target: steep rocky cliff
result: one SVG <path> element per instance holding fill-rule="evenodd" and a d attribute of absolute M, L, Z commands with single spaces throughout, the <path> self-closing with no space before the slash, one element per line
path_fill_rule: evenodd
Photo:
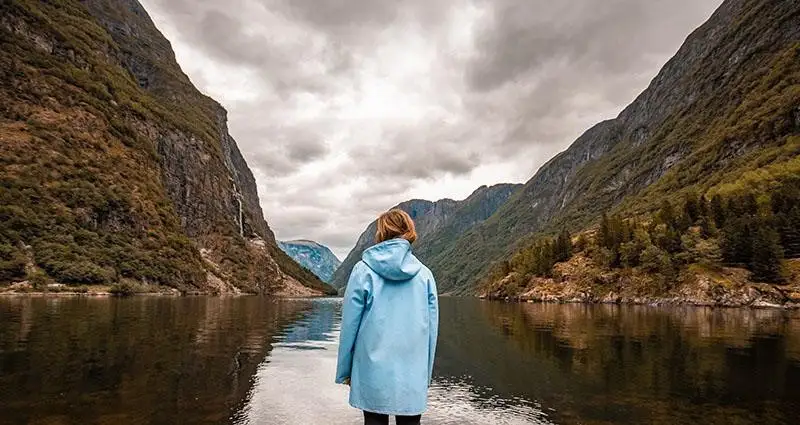
<path fill-rule="evenodd" d="M 438 277 L 440 290 L 471 293 L 475 280 L 485 273 L 492 261 L 511 252 L 519 241 L 539 232 L 552 232 L 562 227 L 578 230 L 596 221 L 601 212 L 616 209 L 633 214 L 652 210 L 663 199 L 674 200 L 691 190 L 726 192 L 738 184 L 767 189 L 771 183 L 799 173 L 800 131 L 800 3 L 795 0 L 726 0 L 704 25 L 691 34 L 675 56 L 663 68 L 643 93 L 615 119 L 599 123 L 580 137 L 566 150 L 541 167 L 533 178 L 491 217 L 429 257 L 431 267 Z"/>
<path fill-rule="evenodd" d="M 2 228 L 0 244 L 12 262 L 25 258 L 26 266 L 4 273 L 8 281 L 32 276 L 73 284 L 107 283 L 127 278 L 172 286 L 188 291 L 276 293 L 285 289 L 302 293 L 305 286 L 321 292 L 326 286 L 280 251 L 260 209 L 254 177 L 228 131 L 226 113 L 218 103 L 199 92 L 179 68 L 169 42 L 161 35 L 137 0 L 97 0 L 45 2 L 23 0 L 2 3 L 0 65 L 2 98 L 0 130 L 3 154 Z"/>
<path fill-rule="evenodd" d="M 412 200 L 401 203 L 395 207 L 404 210 L 414 219 L 419 240 L 414 244 L 414 252 L 424 262 L 439 249 L 451 242 L 462 233 L 485 220 L 507 201 L 512 194 L 523 185 L 515 184 L 499 184 L 489 187 L 483 186 L 474 191 L 469 197 L 461 201 L 445 199 L 434 202 L 423 200 Z M 340 288 L 346 285 L 352 267 L 360 260 L 363 250 L 374 244 L 374 236 L 376 232 L 376 223 L 374 220 L 360 236 L 355 246 L 334 275 L 332 283 L 335 287 Z"/>
<path fill-rule="evenodd" d="M 278 241 L 279 247 L 291 257 L 296 262 L 312 272 L 324 282 L 331 282 L 335 271 L 340 266 L 341 262 L 333 253 L 329 248 L 316 242 L 307 240 L 295 240 L 293 241 Z"/>

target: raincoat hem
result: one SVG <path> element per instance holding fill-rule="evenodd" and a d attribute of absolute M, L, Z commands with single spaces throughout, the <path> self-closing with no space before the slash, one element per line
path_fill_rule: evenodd
<path fill-rule="evenodd" d="M 403 416 L 411 416 L 422 415 L 427 409 L 427 407 L 421 410 L 417 409 L 411 410 L 402 410 L 387 408 L 374 408 L 363 406 L 358 405 L 358 403 L 350 402 L 350 406 L 357 409 L 373 413 L 394 416 L 400 415 Z"/>

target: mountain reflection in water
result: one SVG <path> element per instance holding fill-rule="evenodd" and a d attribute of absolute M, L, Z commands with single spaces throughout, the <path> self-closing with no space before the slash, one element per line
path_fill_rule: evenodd
<path fill-rule="evenodd" d="M 360 412 L 347 406 L 348 391 L 345 386 L 331 384 L 335 374 L 341 300 L 337 299 L 315 300 L 313 308 L 301 318 L 285 328 L 276 339 L 269 357 L 261 366 L 256 374 L 254 387 L 244 408 L 234 416 L 234 424 L 358 424 L 362 421 Z M 425 423 L 490 424 L 538 424 L 550 423 L 540 419 L 542 413 L 530 402 L 523 399 L 503 399 L 493 395 L 490 390 L 477 388 L 466 380 L 453 377 L 436 377 L 430 392 L 430 410 L 424 415 Z"/>
<path fill-rule="evenodd" d="M 441 299 L 441 329 L 429 409 L 422 422 L 429 424 L 677 424 L 701 421 L 706 424 L 795 424 L 800 405 L 800 317 L 796 311 L 570 305 L 510 304 L 445 297 Z M 0 298 L 0 424 L 150 424 L 154 423 L 315 424 L 359 424 L 362 414 L 347 405 L 347 387 L 333 384 L 341 304 L 340 299 L 276 300 L 256 297 L 106 298 Z"/>

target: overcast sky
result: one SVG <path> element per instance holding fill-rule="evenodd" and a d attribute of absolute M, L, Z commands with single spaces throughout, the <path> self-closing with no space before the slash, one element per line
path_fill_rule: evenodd
<path fill-rule="evenodd" d="M 265 218 L 279 239 L 311 238 L 330 247 L 342 259 L 365 227 L 380 212 L 406 199 L 464 198 L 482 184 L 527 181 L 539 167 L 597 121 L 614 117 L 645 87 L 693 29 L 705 21 L 722 0 L 141 0 L 160 30 L 171 40 L 179 63 L 199 89 L 219 101 L 229 112 L 229 127 L 256 178 Z"/>

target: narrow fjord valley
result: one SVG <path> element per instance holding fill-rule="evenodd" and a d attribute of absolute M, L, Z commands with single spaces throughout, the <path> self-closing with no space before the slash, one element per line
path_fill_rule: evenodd
<path fill-rule="evenodd" d="M 334 385 L 343 307 L 341 293 L 363 251 L 374 243 L 376 222 L 367 225 L 342 263 L 334 254 L 347 250 L 330 235 L 347 225 L 327 198 L 312 206 L 318 193 L 302 193 L 318 182 L 310 171 L 286 192 L 263 174 L 296 176 L 284 162 L 263 160 L 276 152 L 246 142 L 230 101 L 232 139 L 226 109 L 193 86 L 206 87 L 184 60 L 179 44 L 246 39 L 247 53 L 224 50 L 231 57 L 293 63 L 298 67 L 263 73 L 281 90 L 298 83 L 305 101 L 309 92 L 349 104 L 348 93 L 308 77 L 318 70 L 314 54 L 336 57 L 333 75 L 352 65 L 359 76 L 384 52 L 398 51 L 378 73 L 381 84 L 355 78 L 368 110 L 378 109 L 369 90 L 418 93 L 413 83 L 446 86 L 432 69 L 414 70 L 414 45 L 396 45 L 391 27 L 429 47 L 442 32 L 451 37 L 472 29 L 475 44 L 493 38 L 457 20 L 456 29 L 430 24 L 437 2 L 421 1 L 420 15 L 412 12 L 415 1 L 146 1 L 128 0 L 13 0 L 0 2 L 0 409 L 0 424 L 355 424 L 363 413 L 347 405 L 349 386 Z M 337 191 L 324 185 L 338 204 L 381 209 L 394 204 L 414 217 L 419 237 L 413 252 L 434 272 L 440 294 L 438 340 L 423 423 L 570 425 L 648 424 L 795 425 L 800 407 L 800 2 L 796 0 L 709 0 L 694 12 L 691 29 L 717 9 L 685 42 L 638 97 L 613 119 L 595 125 L 538 169 L 526 183 L 481 186 L 464 199 L 385 201 L 386 180 L 369 176 L 366 161 L 345 162 L 347 155 L 377 158 L 381 174 L 409 165 L 385 152 L 413 157 L 424 169 L 438 164 L 418 156 L 408 139 L 390 149 L 337 151 L 348 142 L 327 133 L 322 147 L 306 144 L 306 133 L 264 126 L 283 135 L 258 134 L 258 144 L 288 139 L 308 161 L 288 165 L 320 172 L 326 147 L 353 173 L 346 178 L 371 190 Z M 477 2 L 446 2 L 448 12 L 461 17 L 498 7 L 494 20 L 558 3 L 554 28 L 518 14 L 526 25 L 557 31 L 565 28 L 575 50 L 592 50 L 578 28 L 612 26 L 621 32 L 589 32 L 616 49 L 622 38 L 640 37 L 626 25 L 648 13 L 624 14 L 620 7 L 652 12 L 675 28 L 680 20 L 652 1 L 504 0 Z M 510 74 L 523 62 L 537 60 L 538 38 L 512 27 Z M 484 95 L 493 99 L 454 119 L 492 119 L 495 92 L 436 93 L 459 100 L 453 110 Z M 444 153 L 435 128 L 424 137 L 428 156 L 444 156 L 441 173 L 458 173 L 469 167 Z M 189 28 L 171 42 L 158 30 L 192 17 L 205 40 L 193 39 Z M 349 138 L 351 115 L 324 118 L 326 132 L 340 124 Z M 548 50 L 561 50 L 569 40 L 545 37 Z M 390 70 L 401 67 L 403 87 L 391 87 Z M 319 113 L 318 104 L 300 102 L 303 117 Z M 301 194 L 273 209 L 276 194 Z M 393 124 L 366 113 L 369 128 Z M 288 36 L 289 55 L 269 43 Z M 416 115 L 386 107 L 389 113 L 418 123 Z M 148 293 L 204 296 L 83 296 Z M 287 116 L 263 107 L 258 118 L 274 114 L 281 125 Z M 588 21 L 571 21 L 563 12 L 592 15 Z M 465 53 L 454 48 L 434 53 L 451 58 Z M 279 108 L 297 100 L 282 91 Z M 413 179 L 417 169 L 388 176 Z M 322 204 L 327 222 L 310 213 Z M 468 140 L 457 140 L 471 161 Z M 454 80 L 467 79 L 467 69 L 458 69 Z"/>
<path fill-rule="evenodd" d="M 615 119 L 599 123 L 545 165 L 524 185 L 483 186 L 463 201 L 408 201 L 397 205 L 416 218 L 421 238 L 414 250 L 438 275 L 440 292 L 453 294 L 591 301 L 670 299 L 705 304 L 788 304 L 799 301 L 796 238 L 800 109 L 798 98 L 798 6 L 792 1 L 728 0 L 693 33 L 642 94 Z M 225 109 L 196 90 L 177 64 L 169 44 L 137 1 L 119 3 L 110 0 L 60 3 L 14 2 L 3 5 L 3 129 L 2 281 L 28 283 L 21 288 L 57 288 L 63 284 L 83 290 L 94 285 L 114 285 L 117 291 L 133 292 L 168 286 L 182 292 L 221 293 L 236 292 L 306 294 L 330 292 L 345 285 L 349 271 L 372 240 L 374 222 L 363 232 L 340 268 L 328 255 L 305 255 L 301 266 L 290 255 L 306 248 L 280 249 L 262 214 L 254 178 L 227 129 Z M 753 259 L 754 245 L 767 246 L 772 258 Z M 570 246 L 554 253 L 558 233 Z M 751 221 L 726 220 L 726 216 L 749 216 Z M 753 269 L 773 267 L 770 276 Z M 778 282 L 781 287 L 749 285 Z"/>

